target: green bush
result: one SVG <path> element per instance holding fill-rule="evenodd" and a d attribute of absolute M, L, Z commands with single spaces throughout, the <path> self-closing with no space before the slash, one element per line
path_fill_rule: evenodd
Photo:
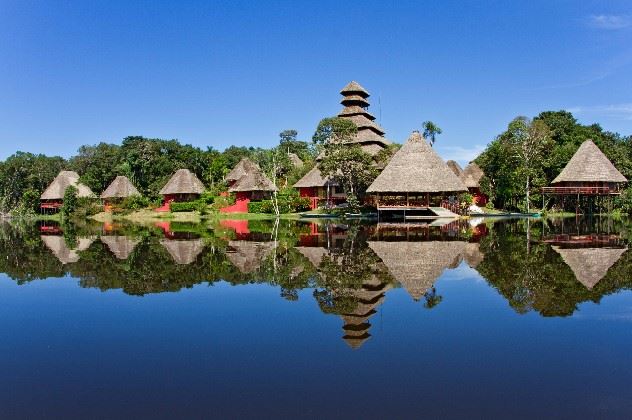
<path fill-rule="evenodd" d="M 213 204 L 215 200 L 215 195 L 208 191 L 201 194 L 199 201 L 201 201 L 208 205 Z"/>
<path fill-rule="evenodd" d="M 62 204 L 61 211 L 62 217 L 68 217 L 74 213 L 76 209 L 78 204 L 78 200 L 77 195 L 78 191 L 77 188 L 71 185 L 72 186 L 67 187 L 64 193 L 63 202 L 63 206 Z"/>
<path fill-rule="evenodd" d="M 278 199 L 279 213 L 292 213 L 310 210 L 310 202 L 308 198 L 295 196 L 279 196 Z M 274 206 L 272 200 L 262 200 L 248 203 L 248 211 L 251 213 L 259 213 L 274 214 Z"/>
<path fill-rule="evenodd" d="M 151 204 L 149 200 L 143 196 L 137 194 L 126 198 L 121 202 L 120 207 L 123 209 L 133 210 L 137 210 L 142 209 L 147 207 Z"/>
<path fill-rule="evenodd" d="M 185 202 L 174 202 L 170 203 L 170 210 L 173 212 L 183 212 L 198 211 L 201 213 L 205 213 L 207 204 L 199 199 L 195 201 Z"/>

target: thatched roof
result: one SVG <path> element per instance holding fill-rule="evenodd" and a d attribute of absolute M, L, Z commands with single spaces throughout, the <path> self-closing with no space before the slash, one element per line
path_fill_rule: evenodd
<path fill-rule="evenodd" d="M 398 242 L 378 241 L 370 241 L 369 246 L 383 262 L 395 280 L 399 282 L 415 300 L 419 300 L 441 275 L 446 268 L 454 267 L 458 262 L 465 249 L 466 242 L 459 241 Z"/>
<path fill-rule="evenodd" d="M 163 195 L 176 194 L 200 194 L 204 192 L 205 188 L 202 182 L 198 179 L 196 175 L 187 169 L 178 169 L 175 173 L 169 180 L 164 187 L 160 190 L 159 194 Z"/>
<path fill-rule="evenodd" d="M 371 120 L 375 120 L 375 117 L 371 114 L 365 109 L 360 106 L 356 105 L 349 105 L 351 106 L 347 106 L 337 115 L 340 117 L 347 116 L 360 115 L 364 115 Z M 368 106 L 368 103 L 365 104 Z"/>
<path fill-rule="evenodd" d="M 463 259 L 470 267 L 475 269 L 484 259 L 484 254 L 480 250 L 480 243 L 471 242 L 466 244 L 464 248 Z"/>
<path fill-rule="evenodd" d="M 117 258 L 123 260 L 127 259 L 132 252 L 140 241 L 140 239 L 131 238 L 123 235 L 113 235 L 111 236 L 101 236 L 100 239 Z"/>
<path fill-rule="evenodd" d="M 79 175 L 73 171 L 61 171 L 41 195 L 40 199 L 45 200 L 54 200 L 63 199 L 66 190 L 69 186 L 73 186 L 78 189 L 77 197 L 96 197 L 89 187 L 79 182 Z"/>
<path fill-rule="evenodd" d="M 160 243 L 168 252 L 177 264 L 186 265 L 195 261 L 204 248 L 204 243 L 202 239 L 178 240 L 161 239 Z"/>
<path fill-rule="evenodd" d="M 298 246 L 294 248 L 309 260 L 312 265 L 317 269 L 318 269 L 323 259 L 327 255 L 329 255 L 329 251 L 324 247 L 314 247 Z"/>
<path fill-rule="evenodd" d="M 459 164 L 456 161 L 452 160 L 448 160 L 446 163 L 449 168 L 459 177 L 460 177 L 463 171 L 463 170 Z"/>
<path fill-rule="evenodd" d="M 627 248 L 562 248 L 558 246 L 551 246 L 555 251 L 560 254 L 565 263 L 570 267 L 578 281 L 590 290 L 606 275 L 611 266 L 615 264 L 627 250 Z"/>
<path fill-rule="evenodd" d="M 265 242 L 243 241 L 229 241 L 226 256 L 230 262 L 244 274 L 256 272 L 260 268 L 261 264 L 274 248 L 274 242 L 269 241 Z"/>
<path fill-rule="evenodd" d="M 384 169 L 367 190 L 371 193 L 384 192 L 453 192 L 466 191 L 467 189 L 463 183 L 452 171 L 427 142 L 419 132 L 414 131 L 402 148 L 396 152 Z"/>
<path fill-rule="evenodd" d="M 293 153 L 288 153 L 288 158 L 294 167 L 298 167 L 303 166 L 304 163 L 303 162 L 297 154 Z"/>
<path fill-rule="evenodd" d="M 348 96 L 351 94 L 356 94 L 362 97 L 366 97 L 370 96 L 369 92 L 364 89 L 360 84 L 354 81 L 352 81 L 346 85 L 340 92 L 343 96 Z"/>
<path fill-rule="evenodd" d="M 234 192 L 261 191 L 277 191 L 278 189 L 268 177 L 263 173 L 258 165 L 247 158 L 243 158 L 229 174 L 231 178 L 226 178 L 234 183 L 229 187 L 228 192 Z"/>
<path fill-rule="evenodd" d="M 463 171 L 460 177 L 466 187 L 471 188 L 479 188 L 481 179 L 484 175 L 484 173 L 480 167 L 474 162 L 470 162 Z"/>
<path fill-rule="evenodd" d="M 101 198 L 125 198 L 129 197 L 133 195 L 140 195 L 139 191 L 136 188 L 126 176 L 117 176 L 103 192 L 101 195 Z"/>
<path fill-rule="evenodd" d="M 594 143 L 590 140 L 586 140 L 580 147 L 562 171 L 552 182 L 552 184 L 563 182 L 606 182 L 623 183 L 628 181 L 616 168 L 612 163 Z"/>
<path fill-rule="evenodd" d="M 88 249 L 93 242 L 95 238 L 77 238 L 77 248 L 69 248 L 63 236 L 41 236 L 41 239 L 45 245 L 49 248 L 58 260 L 63 264 L 76 263 L 80 258 L 78 252 Z"/>
<path fill-rule="evenodd" d="M 297 182 L 294 184 L 294 188 L 326 187 L 327 185 L 332 186 L 336 186 L 337 184 L 334 180 L 329 177 L 324 178 L 321 172 L 316 165 Z"/>

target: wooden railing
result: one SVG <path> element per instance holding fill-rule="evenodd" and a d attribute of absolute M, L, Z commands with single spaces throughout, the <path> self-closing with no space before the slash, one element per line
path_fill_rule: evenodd
<path fill-rule="evenodd" d="M 607 187 L 542 187 L 540 191 L 544 194 L 571 195 L 599 195 L 620 194 L 620 190 L 615 188 Z"/>

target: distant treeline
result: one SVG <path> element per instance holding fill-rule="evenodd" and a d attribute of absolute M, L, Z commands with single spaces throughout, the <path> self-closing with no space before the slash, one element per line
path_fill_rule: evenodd
<path fill-rule="evenodd" d="M 103 143 L 81 146 L 76 155 L 68 159 L 56 156 L 18 152 L 0 163 L 0 212 L 6 212 L 19 208 L 23 203 L 25 197 L 39 196 L 61 170 L 73 170 L 80 174 L 82 182 L 88 186 L 97 194 L 101 193 L 117 175 L 126 175 L 147 198 L 157 198 L 160 189 L 177 169 L 186 168 L 192 171 L 210 188 L 221 187 L 225 175 L 244 157 L 248 157 L 257 163 L 270 177 L 275 171 L 280 186 L 298 179 L 303 175 L 305 169 L 295 167 L 288 157 L 288 153 L 294 153 L 309 166 L 315 152 L 311 143 L 299 141 L 295 129 L 281 132 L 279 145 L 270 149 L 232 146 L 221 152 L 210 147 L 205 150 L 191 145 L 182 144 L 177 140 L 152 139 L 139 136 L 126 137 L 120 145 Z"/>

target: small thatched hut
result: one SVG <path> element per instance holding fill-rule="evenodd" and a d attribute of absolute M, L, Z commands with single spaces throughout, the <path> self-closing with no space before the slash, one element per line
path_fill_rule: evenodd
<path fill-rule="evenodd" d="M 371 95 L 358 83 L 352 80 L 340 92 L 343 97 L 341 101 L 343 108 L 338 117 L 350 120 L 358 127 L 356 136 L 344 144 L 358 144 L 362 150 L 375 157 L 378 153 L 392 144 L 385 136 L 385 130 L 375 122 L 375 117 L 368 112 L 369 103 L 367 98 Z M 300 196 L 310 198 L 313 209 L 323 204 L 332 205 L 343 203 L 347 200 L 343 190 L 327 178 L 322 176 L 321 172 L 315 167 L 293 186 L 299 190 Z"/>
<path fill-rule="evenodd" d="M 66 242 L 65 238 L 63 236 L 43 235 L 41 238 L 42 242 L 46 245 L 60 262 L 65 265 L 66 264 L 78 262 L 80 258 L 78 252 L 87 250 L 93 242 L 95 238 L 86 237 L 77 239 L 77 246 L 74 248 L 70 248 Z"/>
<path fill-rule="evenodd" d="M 621 257 L 627 251 L 627 247 L 621 248 L 565 248 L 558 246 L 551 246 L 561 256 L 564 261 L 572 270 L 577 280 L 590 290 L 602 279 L 605 277 L 608 271 Z"/>
<path fill-rule="evenodd" d="M 205 188 L 202 182 L 198 179 L 196 175 L 187 169 L 179 169 L 174 174 L 160 191 L 159 194 L 163 195 L 165 204 L 172 202 L 178 202 L 191 201 L 197 199 L 204 192 Z"/>
<path fill-rule="evenodd" d="M 303 161 L 297 154 L 293 153 L 288 153 L 288 158 L 294 167 L 302 167 L 304 163 Z"/>
<path fill-rule="evenodd" d="M 397 151 L 385 168 L 369 187 L 366 192 L 375 195 L 378 211 L 391 211 L 403 209 L 427 209 L 433 206 L 441 206 L 443 198 L 447 195 L 454 195 L 468 190 L 463 183 L 439 156 L 418 131 L 414 131 L 401 149 Z"/>
<path fill-rule="evenodd" d="M 101 199 L 103 199 L 106 206 L 115 201 L 121 200 L 130 197 L 134 195 L 141 195 L 137 189 L 126 176 L 117 176 L 101 194 Z"/>
<path fill-rule="evenodd" d="M 73 186 L 77 189 L 77 197 L 96 197 L 89 187 L 79 182 L 79 175 L 73 171 L 61 171 L 41 195 L 40 200 L 40 206 L 42 210 L 58 210 L 63 204 L 64 195 L 68 187 Z"/>
<path fill-rule="evenodd" d="M 162 246 L 166 249 L 176 263 L 180 265 L 186 265 L 195 261 L 204 248 L 204 241 L 201 239 L 177 240 L 162 239 L 160 242 Z"/>
<path fill-rule="evenodd" d="M 247 158 L 244 158 L 227 174 L 226 179 L 228 183 L 228 191 L 235 194 L 236 201 L 234 205 L 220 210 L 227 213 L 240 212 L 248 212 L 248 203 L 253 200 L 259 200 L 269 198 L 273 192 L 278 191 L 277 187 L 274 184 L 263 172 L 258 165 Z"/>
<path fill-rule="evenodd" d="M 140 239 L 131 238 L 123 235 L 110 235 L 106 236 L 104 235 L 99 238 L 108 248 L 115 256 L 118 259 L 122 260 L 126 260 L 133 251 L 140 241 Z"/>
<path fill-rule="evenodd" d="M 590 140 L 586 140 L 579 148 L 563 170 L 552 182 L 552 187 L 544 188 L 545 192 L 563 195 L 573 195 L 577 194 L 586 195 L 597 195 L 620 194 L 622 185 L 626 183 L 627 179 L 623 176 L 599 148 Z"/>
<path fill-rule="evenodd" d="M 488 197 L 481 192 L 480 186 L 480 182 L 484 175 L 483 170 L 474 162 L 470 162 L 462 172 L 460 178 L 473 196 L 473 200 L 475 204 L 480 205 L 484 205 L 488 202 Z"/>
<path fill-rule="evenodd" d="M 453 171 L 456 176 L 460 177 L 463 171 L 463 170 L 459 164 L 456 161 L 452 160 L 448 160 L 446 163 L 449 168 Z"/>
<path fill-rule="evenodd" d="M 404 287 L 414 300 L 419 300 L 433 285 L 446 269 L 457 267 L 466 248 L 466 243 L 461 241 L 442 241 L 408 242 L 370 241 L 369 246 L 375 252 L 385 265 L 393 277 L 397 281 Z"/>

